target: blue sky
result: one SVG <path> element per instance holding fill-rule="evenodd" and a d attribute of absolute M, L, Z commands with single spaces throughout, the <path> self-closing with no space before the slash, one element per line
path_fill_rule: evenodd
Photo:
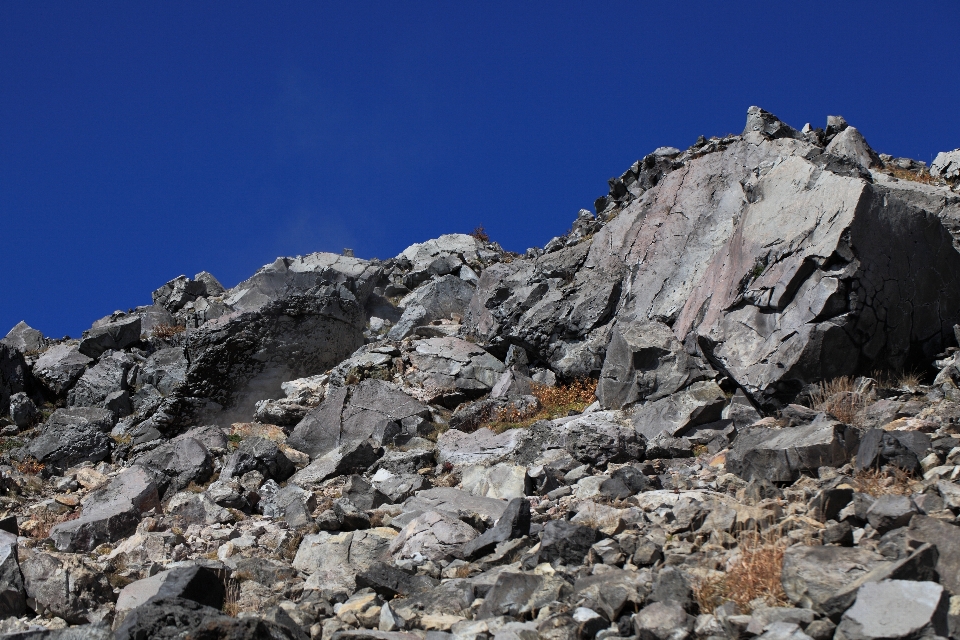
<path fill-rule="evenodd" d="M 797 127 L 842 113 L 878 151 L 930 161 L 937 151 L 960 147 L 960 84 L 955 73 L 960 55 L 960 2 L 843 2 L 404 2 L 165 2 L 3 2 L 0 9 L 0 333 L 22 319 L 51 336 L 78 335 L 98 317 L 150 301 L 150 292 L 177 275 L 208 270 L 230 287 L 276 257 L 352 247 L 359 257 L 391 257 L 412 243 L 450 232 L 468 232 L 480 224 L 507 249 L 523 251 L 567 230 L 578 212 L 606 192 L 606 181 L 658 146 L 688 147 L 697 137 L 741 132 L 748 105 L 759 104 Z"/>

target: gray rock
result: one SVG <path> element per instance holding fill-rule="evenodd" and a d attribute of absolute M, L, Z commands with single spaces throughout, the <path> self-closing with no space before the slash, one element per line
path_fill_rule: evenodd
<path fill-rule="evenodd" d="M 930 167 L 930 174 L 935 177 L 939 177 L 949 182 L 953 182 L 960 179 L 960 149 L 948 152 L 939 152 Z"/>
<path fill-rule="evenodd" d="M 551 427 L 551 437 L 549 442 L 552 447 L 565 449 L 577 462 L 602 467 L 609 463 L 620 463 L 642 459 L 646 444 L 645 439 L 616 411 L 600 411 L 579 416 L 562 424 Z"/>
<path fill-rule="evenodd" d="M 332 590 L 342 590 L 351 594 L 356 588 L 356 575 L 371 568 L 376 563 L 382 560 L 396 534 L 392 529 L 374 528 L 365 530 L 333 534 L 325 532 L 304 536 L 293 562 L 293 567 L 309 576 L 305 588 Z"/>
<path fill-rule="evenodd" d="M 404 285 L 409 288 L 413 288 L 431 277 L 449 274 L 461 269 L 463 265 L 479 266 L 483 261 L 485 251 L 481 242 L 469 235 L 463 234 L 447 234 L 434 239 L 412 245 L 406 249 L 395 259 L 399 262 L 408 265 L 409 271 L 403 278 Z"/>
<path fill-rule="evenodd" d="M 464 316 L 474 292 L 474 287 L 454 275 L 443 275 L 424 284 L 400 301 L 399 305 L 403 310 L 403 314 L 386 336 L 391 340 L 400 340 L 408 336 L 416 327 L 429 324 L 435 320 L 460 318 Z"/>
<path fill-rule="evenodd" d="M 442 464 L 448 462 L 453 465 L 492 464 L 502 461 L 517 453 L 526 439 L 523 429 L 510 429 L 498 435 L 486 427 L 470 433 L 454 430 L 443 432 L 437 441 L 437 461 Z"/>
<path fill-rule="evenodd" d="M 197 630 L 205 623 L 216 623 L 220 621 L 220 612 L 216 609 L 202 605 L 192 600 L 177 598 L 158 598 L 142 605 L 128 613 L 115 631 L 115 640 L 139 640 L 147 638 L 154 640 L 177 640 L 184 637 L 188 632 Z M 259 637 L 270 637 L 268 634 Z"/>
<path fill-rule="evenodd" d="M 21 321 L 10 330 L 0 342 L 25 354 L 38 352 L 44 348 L 47 344 L 47 340 L 40 331 L 32 328 L 23 321 Z"/>
<path fill-rule="evenodd" d="M 136 460 L 136 464 L 149 472 L 157 485 L 157 489 L 161 497 L 170 497 L 174 494 L 187 488 L 191 483 L 204 484 L 213 473 L 213 459 L 208 449 L 197 439 L 184 435 L 158 447 Z"/>
<path fill-rule="evenodd" d="M 418 340 L 413 343 L 414 350 L 408 353 L 413 370 L 404 376 L 409 384 L 422 387 L 430 402 L 440 403 L 453 408 L 466 399 L 473 399 L 491 391 L 505 370 L 504 364 L 477 345 L 462 339 L 448 336 Z"/>
<path fill-rule="evenodd" d="M 204 295 L 209 296 L 219 296 L 225 294 L 226 290 L 223 286 L 213 275 L 206 271 L 202 271 L 194 276 L 194 281 L 202 283 L 205 289 Z"/>
<path fill-rule="evenodd" d="M 551 576 L 517 573 L 504 571 L 500 573 L 494 585 L 487 594 L 477 616 L 480 620 L 502 615 L 516 617 L 532 614 L 551 602 L 563 600 L 572 590 L 571 585 L 557 575 Z"/>
<path fill-rule="evenodd" d="M 316 485 L 332 477 L 352 473 L 363 472 L 376 462 L 383 452 L 382 448 L 374 446 L 372 440 L 353 440 L 345 443 L 315 460 L 289 478 L 288 483 L 303 486 L 311 486 Z"/>
<path fill-rule="evenodd" d="M 401 391 L 394 384 L 368 378 L 355 386 L 334 388 L 329 391 L 320 406 L 310 411 L 293 431 L 287 441 L 290 446 L 315 458 L 319 458 L 346 443 L 365 440 L 373 436 L 378 427 L 387 422 L 399 422 L 414 416 L 426 419 L 430 417 L 429 408 Z"/>
<path fill-rule="evenodd" d="M 908 496 L 896 495 L 879 496 L 867 512 L 867 521 L 881 534 L 894 529 L 905 526 L 910 523 L 911 518 L 918 512 L 913 502 Z"/>
<path fill-rule="evenodd" d="M 361 476 L 357 475 L 351 475 L 347 480 L 341 492 L 341 496 L 349 501 L 358 508 L 365 511 L 376 509 L 385 504 L 388 504 L 392 502 L 390 498 Z"/>
<path fill-rule="evenodd" d="M 633 411 L 633 424 L 638 433 L 650 440 L 663 433 L 669 436 L 681 435 L 687 429 L 719 420 L 726 402 L 726 397 L 718 385 L 712 381 L 703 381 L 694 383 L 678 392 L 664 398 L 635 407 Z"/>
<path fill-rule="evenodd" d="M 683 640 L 688 637 L 693 628 L 695 619 L 684 611 L 680 605 L 657 602 L 647 606 L 633 616 L 633 624 L 634 630 L 640 640 Z"/>
<path fill-rule="evenodd" d="M 929 435 L 917 431 L 889 432 L 882 429 L 869 429 L 863 435 L 856 455 L 856 467 L 857 471 L 882 467 L 887 464 L 891 464 L 909 472 L 914 472 L 920 470 L 919 460 L 926 456 L 930 449 L 931 440 Z"/>
<path fill-rule="evenodd" d="M 737 389 L 730 401 L 721 414 L 721 418 L 732 420 L 735 427 L 738 431 L 747 427 L 757 421 L 762 417 L 741 389 Z"/>
<path fill-rule="evenodd" d="M 375 491 L 382 493 L 386 498 L 388 503 L 401 503 L 420 490 L 429 488 L 429 482 L 421 475 L 414 473 L 407 473 L 395 474 L 384 471 L 373 476 L 372 480 Z"/>
<path fill-rule="evenodd" d="M 459 555 L 462 546 L 477 537 L 479 532 L 455 517 L 445 513 L 436 511 L 427 511 L 406 524 L 391 544 L 390 551 L 397 559 L 406 559 L 425 558 L 436 561 L 448 559 Z"/>
<path fill-rule="evenodd" d="M 817 547 L 798 545 L 787 549 L 784 554 L 782 577 L 782 586 L 789 600 L 800 607 L 821 611 L 837 593 L 853 584 L 872 570 L 887 564 L 883 556 L 865 549 L 827 546 Z"/>
<path fill-rule="evenodd" d="M 139 342 L 141 334 L 141 321 L 138 316 L 133 315 L 116 319 L 111 318 L 107 321 L 95 323 L 91 329 L 85 332 L 78 346 L 79 352 L 92 358 L 99 358 L 106 350 L 123 350 Z"/>
<path fill-rule="evenodd" d="M 391 599 L 400 596 L 405 596 L 435 587 L 439 582 L 427 576 L 410 574 L 397 568 L 393 565 L 380 562 L 376 562 L 366 569 L 356 574 L 356 584 L 358 588 L 370 588 L 386 599 Z"/>
<path fill-rule="evenodd" d="M 747 112 L 747 121 L 743 133 L 744 136 L 750 133 L 759 133 L 767 137 L 774 138 L 788 138 L 803 139 L 802 134 L 793 128 L 779 120 L 775 115 L 756 106 L 750 106 Z"/>
<path fill-rule="evenodd" d="M 167 283 L 152 293 L 152 298 L 155 305 L 159 305 L 171 312 L 179 311 L 187 303 L 207 294 L 205 282 L 190 279 L 185 276 L 181 275 Z"/>
<path fill-rule="evenodd" d="M 938 553 L 936 568 L 941 583 L 951 595 L 960 595 L 960 527 L 948 523 L 932 517 L 917 515 L 912 518 L 906 535 L 913 545 L 919 545 L 926 543 L 934 545 Z"/>
<path fill-rule="evenodd" d="M 295 485 L 288 485 L 282 488 L 273 480 L 269 480 L 260 487 L 258 494 L 262 497 L 258 507 L 263 515 L 274 518 L 283 520 L 291 527 L 299 527 L 313 522 L 312 513 L 317 508 L 317 503 L 313 493 L 305 490 Z"/>
<path fill-rule="evenodd" d="M 597 395 L 602 407 L 608 409 L 620 409 L 638 402 L 655 401 L 675 393 L 696 382 L 713 378 L 715 374 L 710 367 L 695 357 L 689 355 L 668 326 L 658 322 L 649 322 L 615 327 L 612 331 L 597 389 Z"/>
<path fill-rule="evenodd" d="M 668 566 L 660 570 L 653 583 L 652 590 L 648 597 L 648 602 L 660 602 L 678 605 L 688 610 L 693 606 L 693 592 L 689 582 L 684 573 L 675 567 Z"/>
<path fill-rule="evenodd" d="M 540 544 L 539 557 L 539 562 L 552 562 L 557 561 L 576 566 L 582 563 L 593 544 L 597 541 L 598 533 L 595 529 L 562 520 L 552 520 L 544 526 Z"/>
<path fill-rule="evenodd" d="M 878 166 L 883 165 L 879 157 L 856 128 L 848 126 L 838 133 L 826 147 L 825 152 L 845 159 L 867 170 L 872 166 Z"/>
<path fill-rule="evenodd" d="M 86 370 L 68 393 L 68 404 L 72 406 L 91 407 L 104 406 L 105 402 L 110 394 L 116 391 L 122 391 L 128 388 L 128 373 L 135 363 L 134 357 L 122 352 L 108 352 L 103 354 L 95 365 Z"/>
<path fill-rule="evenodd" d="M 165 513 L 180 522 L 183 526 L 198 525 L 209 525 L 234 521 L 235 517 L 225 508 L 218 505 L 205 493 L 180 492 L 174 495 L 168 502 L 165 508 Z"/>
<path fill-rule="evenodd" d="M 17 546 L 17 535 L 4 531 L 0 531 L 0 616 L 4 617 L 13 616 L 22 616 L 26 610 L 26 605 L 23 579 L 18 559 Z"/>
<path fill-rule="evenodd" d="M 776 621 L 769 624 L 764 632 L 758 636 L 764 640 L 811 640 L 809 636 L 803 632 L 797 623 L 781 621 Z"/>
<path fill-rule="evenodd" d="M 79 518 L 54 525 L 49 534 L 57 548 L 62 551 L 89 551 L 103 543 L 116 541 L 133 533 L 143 512 L 159 507 L 159 498 L 156 486 L 150 474 L 141 467 L 131 467 L 114 477 L 104 486 L 89 493 L 83 500 L 83 508 Z"/>
<path fill-rule="evenodd" d="M 9 399 L 9 415 L 11 420 L 17 427 L 24 428 L 32 425 L 39 418 L 40 414 L 32 399 L 25 392 L 19 392 L 11 395 Z"/>
<path fill-rule="evenodd" d="M 83 374 L 87 367 L 93 360 L 80 352 L 76 343 L 63 343 L 51 347 L 42 353 L 33 367 L 33 373 L 54 396 L 64 397 L 69 390 Z"/>
<path fill-rule="evenodd" d="M 395 526 L 403 526 L 415 518 L 429 511 L 434 511 L 449 514 L 456 518 L 477 524 L 477 528 L 485 528 L 493 525 L 503 514 L 507 505 L 507 501 L 473 496 L 458 489 L 443 487 L 438 487 L 422 491 L 405 501 L 402 506 L 402 514 L 392 520 Z"/>
<path fill-rule="evenodd" d="M 158 350 L 149 356 L 145 363 L 140 366 L 135 384 L 142 386 L 148 384 L 156 388 L 159 393 L 164 396 L 170 395 L 181 383 L 185 381 L 189 364 L 186 358 L 184 350 L 179 347 L 171 347 Z"/>
<path fill-rule="evenodd" d="M 107 578 L 96 564 L 81 556 L 72 554 L 46 553 L 32 549 L 22 549 L 20 568 L 22 569 L 27 606 L 39 615 L 62 618 L 73 625 L 100 620 L 103 614 L 102 609 L 113 601 L 113 592 Z"/>
<path fill-rule="evenodd" d="M 472 495 L 500 499 L 509 500 L 527 495 L 532 488 L 532 482 L 527 473 L 527 467 L 502 463 L 488 467 L 476 465 L 464 468 L 461 473 L 461 488 Z"/>
<path fill-rule="evenodd" d="M 515 498 L 509 502 L 495 525 L 465 544 L 461 551 L 462 556 L 468 559 L 491 552 L 499 544 L 508 540 L 528 535 L 530 530 L 530 502 L 524 498 Z"/>
<path fill-rule="evenodd" d="M 221 474 L 221 478 L 225 480 L 235 477 L 239 478 L 250 471 L 259 471 L 266 479 L 273 479 L 281 482 L 286 480 L 296 471 L 293 463 L 281 450 L 276 442 L 260 437 L 253 436 L 243 439 L 237 449 L 225 460 Z"/>
<path fill-rule="evenodd" d="M 97 462 L 108 457 L 113 442 L 107 434 L 111 429 L 115 420 L 113 413 L 103 408 L 77 408 L 57 409 L 41 428 L 40 434 L 26 448 L 26 452 L 53 471 L 60 471 L 85 461 Z"/>
<path fill-rule="evenodd" d="M 764 479 L 774 482 L 791 482 L 797 479 L 801 473 L 814 473 L 822 466 L 839 467 L 846 463 L 856 451 L 858 443 L 858 434 L 854 429 L 821 414 L 817 419 L 806 425 L 782 429 L 774 429 L 759 427 L 746 429 L 739 434 L 726 460 L 726 469 L 747 480 Z"/>
<path fill-rule="evenodd" d="M 949 606 L 949 598 L 941 586 L 933 582 L 922 582 L 899 580 L 885 580 L 880 582 L 866 584 L 859 588 L 855 604 L 844 613 L 834 637 L 844 640 L 888 639 L 899 638 L 915 638 L 933 635 L 948 636 L 947 614 Z"/>
<path fill-rule="evenodd" d="M 129 584 L 122 589 L 118 595 L 116 603 L 116 610 L 121 613 L 136 608 L 155 598 L 181 598 L 191 600 L 203 605 L 217 609 L 223 608 L 225 593 L 223 577 L 212 570 L 198 565 L 177 567 Z"/>
<path fill-rule="evenodd" d="M 305 417 L 310 408 L 288 398 L 276 400 L 263 400 L 257 403 L 254 419 L 259 422 L 266 424 L 272 424 L 280 426 L 294 426 Z"/>

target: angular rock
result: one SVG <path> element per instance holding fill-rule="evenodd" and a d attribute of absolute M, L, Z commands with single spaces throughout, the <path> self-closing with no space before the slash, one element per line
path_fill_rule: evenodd
<path fill-rule="evenodd" d="M 550 562 L 559 561 L 563 563 L 576 566 L 581 564 L 592 546 L 597 540 L 598 534 L 595 529 L 561 520 L 552 520 L 544 526 L 540 544 L 539 558 L 540 562 Z"/>
<path fill-rule="evenodd" d="M 397 568 L 393 565 L 380 562 L 376 562 L 366 569 L 356 574 L 356 584 L 358 588 L 370 588 L 383 597 L 389 599 L 399 596 L 405 596 L 437 586 L 438 582 L 431 578 L 421 575 L 413 575 Z"/>
<path fill-rule="evenodd" d="M 383 449 L 375 446 L 371 440 L 347 441 L 333 450 L 315 460 L 289 478 L 288 483 L 303 486 L 315 485 L 335 476 L 364 471 L 376 462 L 383 453 Z"/>
<path fill-rule="evenodd" d="M 407 382 L 422 388 L 431 402 L 439 402 L 451 408 L 468 399 L 473 399 L 491 391 L 505 370 L 503 363 L 476 344 L 454 337 L 437 337 L 414 341 L 414 349 L 409 355 L 413 370 L 405 375 Z"/>
<path fill-rule="evenodd" d="M 930 174 L 935 177 L 939 177 L 949 182 L 954 182 L 960 179 L 960 148 L 949 152 L 939 152 L 931 164 L 930 169 Z"/>
<path fill-rule="evenodd" d="M 527 495 L 532 485 L 531 481 L 527 474 L 527 468 L 522 466 L 505 464 L 499 464 L 489 467 L 476 465 L 465 468 L 461 473 L 461 488 L 472 495 L 498 499 L 509 500 Z"/>
<path fill-rule="evenodd" d="M 956 526 L 935 518 L 916 514 L 912 519 L 906 534 L 913 547 L 928 543 L 936 547 L 938 557 L 936 565 L 936 571 L 940 577 L 940 581 L 951 595 L 960 595 L 960 527 Z"/>
<path fill-rule="evenodd" d="M 791 602 L 800 607 L 821 610 L 825 604 L 841 590 L 849 586 L 872 570 L 885 564 L 885 559 L 877 553 L 860 548 L 795 546 L 785 550 L 783 562 L 782 583 L 784 591 Z"/>
<path fill-rule="evenodd" d="M 70 554 L 45 553 L 32 549 L 24 549 L 21 553 L 20 567 L 22 571 L 28 607 L 40 615 L 60 617 L 73 625 L 100 620 L 103 614 L 102 608 L 113 601 L 112 588 L 99 567 L 81 556 Z"/>
<path fill-rule="evenodd" d="M 224 579 L 216 572 L 203 566 L 194 565 L 177 567 L 127 585 L 119 593 L 115 607 L 118 612 L 128 611 L 136 608 L 155 598 L 184 598 L 212 608 L 219 609 L 223 607 L 225 595 Z"/>
<path fill-rule="evenodd" d="M 508 458 L 519 450 L 525 439 L 524 429 L 513 429 L 497 434 L 488 428 L 483 428 L 469 433 L 452 429 L 441 434 L 437 441 L 437 461 L 442 464 L 447 462 L 457 465 L 494 464 Z"/>
<path fill-rule="evenodd" d="M 179 385 L 186 380 L 189 364 L 183 349 L 179 347 L 171 347 L 157 350 L 139 368 L 136 381 L 137 385 L 152 385 L 163 396 L 169 396 Z"/>
<path fill-rule="evenodd" d="M 391 340 L 400 340 L 411 334 L 416 327 L 429 324 L 436 320 L 444 319 L 463 318 L 474 292 L 474 287 L 458 277 L 447 274 L 432 280 L 420 286 L 413 292 L 400 301 L 398 306 L 404 310 L 402 315 L 386 336 Z"/>
<path fill-rule="evenodd" d="M 580 416 L 551 428 L 550 446 L 564 449 L 575 459 L 582 463 L 602 467 L 609 463 L 621 463 L 643 459 L 646 441 L 630 424 L 625 422 L 619 413 L 611 411 L 601 411 Z"/>
<path fill-rule="evenodd" d="M 264 516 L 283 519 L 291 527 L 300 527 L 313 522 L 312 514 L 317 506 L 314 494 L 295 485 L 290 485 L 280 488 L 274 480 L 269 480 L 260 487 L 259 492 L 261 499 L 257 506 Z"/>
<path fill-rule="evenodd" d="M 10 330 L 3 339 L 0 339 L 1 343 L 24 354 L 38 352 L 46 346 L 47 340 L 40 331 L 32 328 L 23 321 L 21 321 Z"/>
<path fill-rule="evenodd" d="M 391 499 L 376 488 L 369 482 L 361 476 L 357 475 L 351 475 L 348 479 L 341 492 L 341 496 L 349 501 L 358 508 L 365 511 L 376 509 L 385 504 L 392 503 Z"/>
<path fill-rule="evenodd" d="M 310 411 L 296 427 L 288 439 L 288 445 L 316 459 L 346 443 L 364 440 L 373 436 L 378 426 L 385 422 L 400 422 L 407 418 L 415 416 L 426 418 L 430 417 L 428 408 L 398 389 L 395 385 L 380 380 L 368 379 L 355 386 L 335 388 L 330 390 L 319 407 Z"/>
<path fill-rule="evenodd" d="M 188 487 L 191 483 L 204 484 L 213 473 L 213 461 L 210 451 L 200 441 L 185 434 L 162 445 L 136 460 L 136 464 L 149 472 L 154 480 L 161 497 L 168 497 Z"/>
<path fill-rule="evenodd" d="M 621 409 L 638 402 L 655 401 L 675 393 L 698 381 L 707 380 L 716 376 L 709 366 L 686 352 L 669 327 L 659 322 L 648 322 L 615 327 L 612 332 L 597 387 L 597 395 L 602 407 L 606 409 Z"/>
<path fill-rule="evenodd" d="M 926 456 L 930 448 L 931 441 L 930 436 L 922 432 L 912 431 L 897 432 L 880 429 L 870 429 L 863 434 L 856 456 L 856 467 L 858 471 L 866 469 L 878 468 L 889 463 L 911 473 L 920 470 L 919 460 Z"/>
<path fill-rule="evenodd" d="M 726 402 L 726 397 L 718 385 L 712 381 L 703 381 L 694 383 L 680 391 L 661 399 L 638 406 L 633 411 L 633 423 L 637 432 L 649 441 L 663 432 L 669 436 L 680 435 L 687 429 L 719 420 Z"/>
<path fill-rule="evenodd" d="M 530 530 L 530 502 L 524 498 L 514 498 L 509 503 L 495 525 L 476 537 L 464 544 L 461 553 L 464 558 L 468 559 L 489 553 L 499 544 L 508 540 L 528 535 Z"/>
<path fill-rule="evenodd" d="M 891 639 L 898 638 L 916 638 L 930 635 L 945 636 L 949 634 L 947 619 L 949 600 L 943 588 L 938 583 L 897 580 L 885 580 L 880 582 L 865 584 L 858 591 L 856 602 L 844 615 L 837 628 L 836 637 L 845 640 Z"/>
<path fill-rule="evenodd" d="M 171 497 L 166 506 L 165 513 L 173 517 L 184 526 L 195 525 L 209 525 L 234 521 L 235 517 L 226 509 L 218 505 L 205 493 L 196 494 L 191 492 L 180 492 Z"/>
<path fill-rule="evenodd" d="M 92 407 L 103 406 L 108 397 L 113 392 L 126 390 L 128 386 L 127 374 L 136 362 L 131 355 L 121 352 L 105 352 L 94 366 L 87 369 L 68 393 L 68 405 L 73 406 Z"/>
<path fill-rule="evenodd" d="M 188 303 L 194 301 L 199 297 L 207 295 L 206 282 L 190 279 L 182 275 L 166 283 L 151 294 L 154 304 L 163 307 L 172 313 L 178 311 Z"/>
<path fill-rule="evenodd" d="M 905 526 L 910 523 L 911 518 L 917 513 L 917 509 L 913 502 L 908 496 L 896 495 L 879 496 L 867 512 L 867 521 L 881 534 L 894 529 Z"/>
<path fill-rule="evenodd" d="M 130 535 L 135 529 L 143 512 L 159 507 L 159 498 L 156 486 L 150 474 L 140 467 L 132 467 L 117 475 L 106 485 L 88 494 L 83 501 L 83 508 L 79 518 L 55 525 L 50 531 L 50 536 L 57 548 L 62 551 L 90 551 L 102 543 L 113 542 Z"/>
<path fill-rule="evenodd" d="M 389 552 L 399 559 L 421 557 L 436 561 L 458 556 L 463 545 L 479 536 L 477 531 L 457 518 L 439 511 L 427 511 L 409 522 L 392 542 Z"/>
<path fill-rule="evenodd" d="M 456 488 L 438 487 L 420 492 L 404 502 L 402 514 L 393 520 L 396 526 L 403 526 L 411 520 L 430 510 L 449 514 L 456 518 L 471 522 L 482 528 L 492 526 L 504 513 L 507 505 L 507 501 L 473 496 Z"/>
<path fill-rule="evenodd" d="M 287 480 L 295 471 L 295 467 L 293 463 L 281 450 L 277 443 L 265 438 L 253 436 L 243 439 L 236 451 L 230 455 L 224 463 L 220 478 L 225 480 L 234 477 L 238 478 L 251 471 L 259 471 L 266 479 L 273 479 L 279 482 Z"/>
<path fill-rule="evenodd" d="M 32 399 L 25 392 L 19 392 L 11 395 L 9 399 L 9 416 L 12 422 L 20 428 L 25 428 L 30 426 L 40 417 L 40 413 Z"/>
<path fill-rule="evenodd" d="M 872 166 L 878 166 L 883 165 L 879 157 L 856 128 L 848 126 L 835 136 L 825 149 L 825 153 L 831 154 L 844 159 L 864 169 L 868 169 Z"/>
<path fill-rule="evenodd" d="M 0 531 L 0 617 L 21 616 L 26 612 L 26 606 L 24 584 L 18 559 L 17 548 L 17 535 L 4 531 Z"/>
<path fill-rule="evenodd" d="M 78 346 L 78 351 L 82 354 L 92 358 L 99 358 L 106 350 L 113 350 L 117 351 L 125 349 L 140 341 L 141 331 L 141 321 L 138 316 L 132 315 L 116 319 L 107 319 L 107 321 L 98 321 L 90 330 L 86 331 Z"/>
<path fill-rule="evenodd" d="M 139 640 L 149 638 L 153 640 L 177 640 L 184 637 L 188 632 L 198 629 L 205 621 L 216 621 L 221 614 L 218 610 L 201 604 L 192 600 L 176 598 L 158 598 L 142 605 L 129 612 L 115 631 L 115 640 Z"/>
<path fill-rule="evenodd" d="M 304 536 L 293 562 L 293 567 L 309 575 L 305 586 L 312 589 L 341 590 L 351 593 L 356 589 L 356 575 L 371 568 L 386 553 L 397 533 L 391 529 L 383 528 L 375 528 L 366 530 L 334 534 L 323 532 Z"/>
<path fill-rule="evenodd" d="M 532 614 L 551 602 L 561 600 L 572 591 L 571 585 L 558 576 L 535 575 L 505 571 L 499 574 L 493 587 L 487 594 L 477 616 L 480 620 L 502 615 L 516 617 Z"/>
<path fill-rule="evenodd" d="M 76 343 L 64 343 L 52 346 L 42 353 L 33 367 L 33 373 L 54 396 L 63 397 L 83 374 L 87 367 L 93 360 L 80 352 Z"/>
<path fill-rule="evenodd" d="M 633 627 L 635 632 L 640 640 L 683 640 L 688 637 L 694 626 L 694 618 L 688 614 L 680 605 L 658 602 L 647 606 L 633 616 Z"/>
<path fill-rule="evenodd" d="M 747 480 L 760 479 L 783 483 L 795 481 L 801 473 L 815 473 L 822 466 L 838 467 L 848 462 L 858 447 L 858 433 L 851 427 L 842 424 L 823 414 L 807 425 L 780 429 L 773 429 L 761 427 L 749 428 L 740 433 L 726 459 L 726 469 Z"/>
<path fill-rule="evenodd" d="M 26 453 L 39 461 L 53 471 L 60 471 L 83 462 L 97 462 L 108 457 L 113 443 L 107 434 L 113 426 L 115 419 L 112 413 L 104 408 L 77 408 L 57 409 L 41 428 L 40 434 L 26 448 Z"/>

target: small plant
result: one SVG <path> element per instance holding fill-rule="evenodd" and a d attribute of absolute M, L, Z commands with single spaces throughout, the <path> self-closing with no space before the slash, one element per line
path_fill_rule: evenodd
<path fill-rule="evenodd" d="M 129 434 L 119 434 L 115 435 L 110 435 L 117 445 L 129 445 L 132 441 L 132 436 Z"/>
<path fill-rule="evenodd" d="M 0 453 L 5 453 L 17 448 L 21 447 L 24 443 L 20 439 L 13 437 L 0 437 Z"/>
<path fill-rule="evenodd" d="M 227 437 L 228 443 L 231 448 L 238 448 L 243 439 L 243 436 L 239 434 L 229 434 Z"/>
<path fill-rule="evenodd" d="M 859 471 L 853 479 L 852 483 L 857 492 L 864 493 L 876 497 L 887 495 L 910 495 L 921 490 L 921 483 L 904 470 L 896 467 L 888 467 L 884 469 L 872 469 Z"/>
<path fill-rule="evenodd" d="M 28 457 L 21 461 L 16 463 L 15 466 L 18 472 L 27 475 L 36 475 L 44 471 L 45 465 L 32 457 Z"/>
<path fill-rule="evenodd" d="M 80 515 L 80 511 L 70 511 L 59 514 L 44 508 L 38 510 L 31 514 L 30 519 L 34 522 L 29 532 L 30 536 L 36 539 L 41 540 L 48 538 L 50 531 L 55 525 L 78 518 Z"/>
<path fill-rule="evenodd" d="M 750 272 L 751 280 L 755 280 L 763 274 L 766 269 L 766 264 L 764 260 L 758 257 Z"/>
<path fill-rule="evenodd" d="M 856 390 L 854 379 L 849 377 L 842 377 L 827 381 L 820 382 L 810 397 L 811 408 L 829 413 L 845 424 L 853 425 L 856 419 L 856 414 L 867 405 L 867 398 Z"/>
<path fill-rule="evenodd" d="M 742 534 L 739 546 L 739 556 L 733 565 L 723 574 L 702 580 L 694 586 L 694 596 L 700 608 L 701 613 L 711 613 L 725 601 L 730 600 L 736 603 L 742 613 L 749 614 L 756 599 L 762 598 L 768 606 L 784 606 L 788 602 L 781 583 L 781 575 L 785 545 L 755 532 Z"/>
<path fill-rule="evenodd" d="M 533 408 L 523 411 L 513 407 L 501 411 L 491 417 L 490 428 L 497 432 L 502 432 L 509 429 L 527 427 L 541 420 L 548 420 L 566 416 L 573 412 L 580 413 L 596 400 L 596 380 L 587 378 L 576 380 L 567 385 L 550 386 L 533 384 L 531 391 L 540 403 L 540 409 Z"/>
<path fill-rule="evenodd" d="M 490 238 L 482 225 L 478 225 L 469 235 L 470 235 L 477 240 L 483 243 L 487 243 L 490 242 Z"/>
<path fill-rule="evenodd" d="M 185 325 L 158 324 L 152 329 L 153 336 L 162 340 L 166 340 L 185 331 L 186 329 Z"/>
<path fill-rule="evenodd" d="M 939 184 L 938 180 L 930 175 L 929 171 L 925 166 L 918 170 L 905 169 L 892 165 L 884 165 L 880 171 L 898 179 L 933 185 Z"/>
<path fill-rule="evenodd" d="M 240 612 L 239 602 L 240 596 L 240 581 L 231 575 L 230 577 L 224 577 L 223 582 L 225 590 L 225 595 L 223 608 L 223 612 L 227 615 L 234 617 Z"/>

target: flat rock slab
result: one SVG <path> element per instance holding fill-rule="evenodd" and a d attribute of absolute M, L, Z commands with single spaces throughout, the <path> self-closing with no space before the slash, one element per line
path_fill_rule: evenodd
<path fill-rule="evenodd" d="M 455 465 L 492 464 L 502 461 L 517 452 L 525 440 L 523 429 L 511 429 L 498 434 L 487 428 L 482 428 L 470 433 L 451 429 L 443 433 L 437 441 L 438 453 L 438 462 L 443 463 L 448 462 Z"/>
<path fill-rule="evenodd" d="M 474 496 L 466 492 L 457 489 L 445 487 L 438 487 L 420 492 L 404 502 L 402 514 L 393 519 L 393 523 L 402 526 L 414 518 L 428 511 L 435 511 L 452 514 L 456 517 L 482 522 L 490 526 L 500 518 L 506 509 L 507 501 L 490 498 Z"/>
<path fill-rule="evenodd" d="M 926 635 L 948 636 L 947 616 L 949 605 L 949 599 L 942 586 L 936 583 L 899 580 L 885 580 L 877 583 L 869 583 L 860 587 L 855 604 L 845 612 L 835 635 L 848 640 L 872 640 L 920 637 Z"/>
<path fill-rule="evenodd" d="M 123 588 L 119 593 L 116 604 L 117 611 L 127 611 L 142 605 L 153 598 L 173 597 L 189 599 L 204 605 L 219 609 L 223 606 L 225 594 L 224 582 L 216 572 L 202 566 L 190 566 L 171 569 L 132 583 Z"/>

